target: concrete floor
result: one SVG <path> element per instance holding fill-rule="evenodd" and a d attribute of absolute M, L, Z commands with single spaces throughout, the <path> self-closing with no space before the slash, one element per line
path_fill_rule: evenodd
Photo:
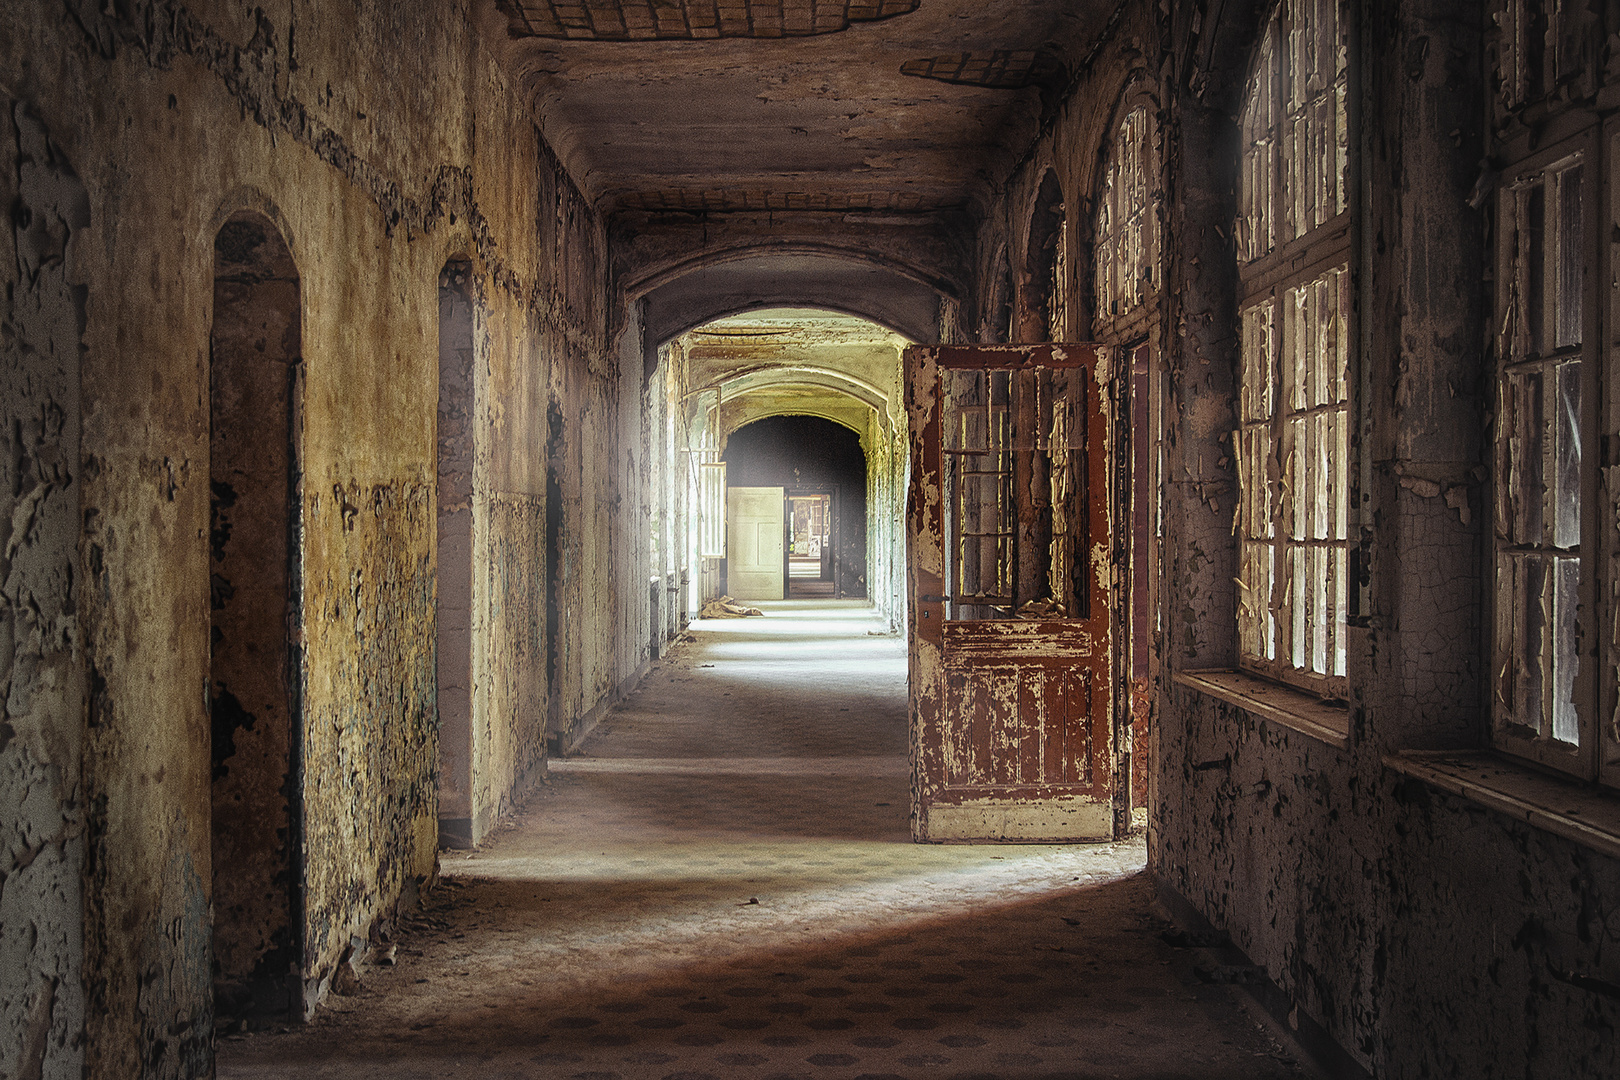
<path fill-rule="evenodd" d="M 397 966 L 363 966 L 359 991 L 332 999 L 308 1027 L 221 1039 L 220 1077 L 561 1078 L 608 1080 L 991 1078 L 1268 1078 L 1311 1076 L 1230 988 L 1198 981 L 1192 955 L 1163 941 L 1140 841 L 1078 846 L 917 846 L 907 840 L 905 648 L 864 608 L 829 600 L 767 604 L 765 618 L 702 623 L 590 737 L 581 756 L 555 762 L 549 779 L 479 852 L 442 854 L 444 883 L 397 938 Z"/>

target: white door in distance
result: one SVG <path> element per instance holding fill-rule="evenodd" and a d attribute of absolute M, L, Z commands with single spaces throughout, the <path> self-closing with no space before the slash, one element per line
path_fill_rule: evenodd
<path fill-rule="evenodd" d="M 728 493 L 727 519 L 729 528 L 727 590 L 736 600 L 778 600 L 784 598 L 784 489 L 780 487 L 729 487 Z"/>

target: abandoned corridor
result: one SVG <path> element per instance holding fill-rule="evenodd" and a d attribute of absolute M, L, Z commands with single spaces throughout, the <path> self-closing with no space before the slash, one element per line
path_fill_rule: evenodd
<path fill-rule="evenodd" d="M 904 647 L 865 605 L 827 601 L 765 603 L 766 617 L 702 622 L 597 729 L 578 756 L 559 760 L 512 821 L 477 852 L 444 855 L 445 884 L 398 940 L 397 965 L 360 964 L 361 984 L 303 1028 L 222 1039 L 219 1074 L 226 1078 L 317 1077 L 520 1077 L 1139 1077 L 1265 1078 L 1303 1075 L 1225 988 L 1197 981 L 1190 952 L 1164 944 L 1139 840 L 1080 846 L 937 846 L 908 841 Z"/>

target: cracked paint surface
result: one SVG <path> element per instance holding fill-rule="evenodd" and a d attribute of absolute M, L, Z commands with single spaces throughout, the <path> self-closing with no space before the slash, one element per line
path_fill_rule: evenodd
<path fill-rule="evenodd" d="M 31 1080 L 76 1077 L 83 1065 L 78 1036 L 84 1017 L 81 883 L 84 870 L 84 793 L 81 775 L 83 685 L 74 582 L 79 503 L 79 368 L 86 305 L 75 251 L 91 221 L 86 189 L 57 139 L 29 103 L 9 97 L 0 85 L 0 200 L 11 209 L 0 235 L 0 355 L 3 359 L 0 417 L 7 449 L 0 457 L 0 482 L 13 497 L 10 514 L 0 525 L 0 685 L 5 708 L 0 717 L 0 1075 Z"/>

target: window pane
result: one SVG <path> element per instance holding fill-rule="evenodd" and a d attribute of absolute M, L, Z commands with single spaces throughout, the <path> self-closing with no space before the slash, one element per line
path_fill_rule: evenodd
<path fill-rule="evenodd" d="M 1582 166 L 1576 165 L 1558 175 L 1557 302 L 1555 348 L 1579 346 L 1582 338 L 1582 304 L 1584 288 L 1584 246 L 1581 192 Z"/>
<path fill-rule="evenodd" d="M 1350 422 L 1345 412 L 1335 412 L 1331 414 L 1333 452 L 1336 461 L 1346 463 L 1346 467 L 1331 470 L 1330 482 L 1333 486 L 1334 506 L 1332 538 L 1341 541 L 1348 540 L 1349 512 L 1349 492 L 1350 486 L 1348 473 L 1349 449 L 1348 431 Z"/>
<path fill-rule="evenodd" d="M 1538 370 L 1518 374 L 1509 378 L 1507 404 L 1511 412 L 1511 438 L 1507 451 L 1509 511 L 1512 543 L 1539 546 L 1543 538 L 1545 489 L 1543 456 L 1545 427 L 1542 372 Z"/>
<path fill-rule="evenodd" d="M 1555 740 L 1579 745 L 1579 728 L 1573 699 L 1578 663 L 1576 639 L 1577 593 L 1579 577 L 1579 560 L 1570 558 L 1556 558 L 1552 560 L 1553 576 L 1553 671 L 1552 734 Z"/>
<path fill-rule="evenodd" d="M 1523 301 L 1528 353 L 1541 354 L 1547 351 L 1544 329 L 1546 275 L 1545 270 L 1545 187 L 1538 183 L 1524 190 L 1522 215 Z"/>
<path fill-rule="evenodd" d="M 1289 409 L 1296 411 L 1309 407 L 1309 367 L 1315 351 L 1311 333 L 1311 321 L 1307 308 L 1308 288 L 1295 288 L 1287 291 L 1282 309 L 1283 322 L 1279 371 L 1284 387 L 1283 399 Z"/>
<path fill-rule="evenodd" d="M 1329 621 L 1327 614 L 1329 610 L 1328 549 L 1318 547 L 1308 549 L 1311 590 L 1308 617 L 1310 628 L 1311 658 L 1311 670 L 1325 675 L 1328 671 L 1328 637 Z"/>
<path fill-rule="evenodd" d="M 1287 600 L 1291 617 L 1290 653 L 1289 658 L 1292 665 L 1299 668 L 1309 667 L 1309 629 L 1308 612 L 1311 587 L 1307 555 L 1309 550 L 1295 547 L 1287 550 L 1287 562 L 1289 575 Z"/>
<path fill-rule="evenodd" d="M 1262 659 L 1273 659 L 1273 618 L 1270 610 L 1273 588 L 1274 550 L 1270 544 L 1249 543 L 1244 545 L 1242 571 L 1239 582 L 1239 625 L 1241 646 L 1245 654 Z"/>
<path fill-rule="evenodd" d="M 1554 517 L 1552 544 L 1561 548 L 1573 548 L 1579 544 L 1581 519 L 1580 481 L 1582 460 L 1580 415 L 1581 411 L 1581 363 L 1577 360 L 1561 364 L 1557 370 L 1557 398 L 1554 405 L 1553 440 L 1554 475 L 1550 500 Z"/>
<path fill-rule="evenodd" d="M 1333 675 L 1346 676 L 1347 669 L 1348 548 L 1338 546 L 1333 550 L 1334 558 L 1335 605 L 1333 609 L 1335 613 L 1334 637 L 1335 647 Z"/>
<path fill-rule="evenodd" d="M 1330 487 L 1334 474 L 1332 454 L 1334 449 L 1333 422 L 1339 418 L 1338 412 L 1317 413 L 1311 418 L 1313 459 L 1310 479 L 1311 505 L 1309 537 L 1321 541 L 1330 538 L 1332 525 L 1330 517 Z"/>
<path fill-rule="evenodd" d="M 1288 537 L 1298 541 L 1307 537 L 1309 528 L 1308 511 L 1310 504 L 1308 485 L 1309 450 L 1307 440 L 1307 421 L 1303 418 L 1295 418 L 1285 425 L 1281 453 L 1283 460 L 1283 491 L 1284 505 L 1288 510 Z"/>
<path fill-rule="evenodd" d="M 1269 431 L 1263 428 L 1249 428 L 1240 432 L 1238 437 L 1239 453 L 1238 471 L 1241 488 L 1242 511 L 1239 519 L 1246 536 L 1258 539 L 1271 537 L 1270 486 L 1268 482 L 1268 454 L 1270 446 Z"/>
<path fill-rule="evenodd" d="M 1546 652 L 1546 585 L 1545 562 L 1540 557 L 1526 556 L 1514 560 L 1515 571 L 1513 610 L 1517 612 L 1513 646 L 1513 658 L 1517 676 L 1512 710 L 1514 721 L 1540 732 L 1544 711 L 1545 683 L 1543 658 Z"/>

